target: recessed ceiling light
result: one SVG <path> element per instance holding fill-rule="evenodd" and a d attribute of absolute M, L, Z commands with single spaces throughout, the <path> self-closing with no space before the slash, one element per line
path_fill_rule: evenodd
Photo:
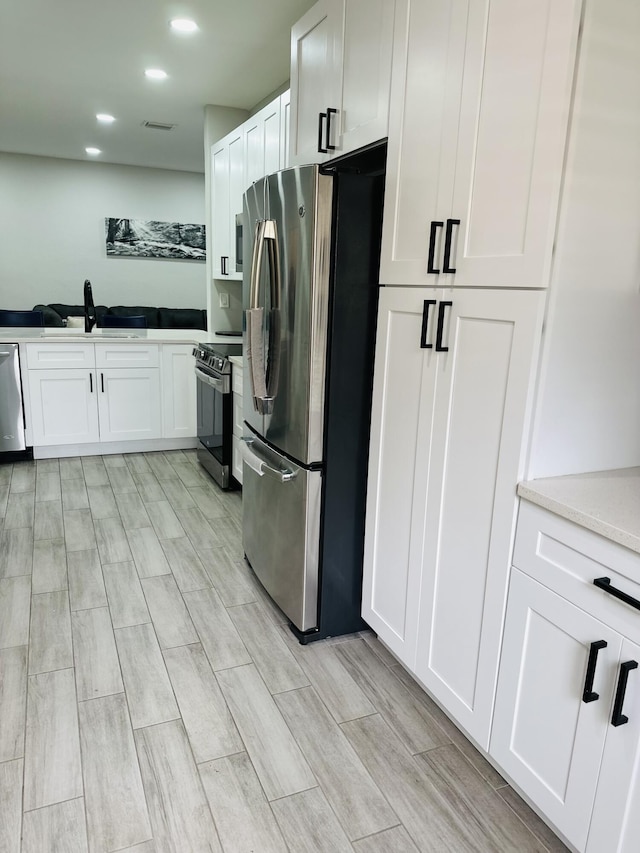
<path fill-rule="evenodd" d="M 158 69 L 146 69 L 145 72 L 146 77 L 152 79 L 158 80 L 162 80 L 166 78 L 168 74 L 164 70 Z"/>
<path fill-rule="evenodd" d="M 96 114 L 96 119 L 103 123 L 111 123 L 115 121 L 115 117 L 109 114 L 99 113 L 101 114 Z"/>
<path fill-rule="evenodd" d="M 86 147 L 85 150 L 87 154 L 94 156 L 101 154 L 101 150 L 95 147 Z"/>
<path fill-rule="evenodd" d="M 193 20 L 187 19 L 174 19 L 170 21 L 170 26 L 175 30 L 182 33 L 192 33 L 198 30 L 198 26 Z"/>

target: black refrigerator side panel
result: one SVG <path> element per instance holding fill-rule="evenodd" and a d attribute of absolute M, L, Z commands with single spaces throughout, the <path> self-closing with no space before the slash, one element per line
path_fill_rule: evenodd
<path fill-rule="evenodd" d="M 384 176 L 383 170 L 373 175 L 338 172 L 335 185 L 334 256 L 333 282 L 329 332 L 325 421 L 325 475 L 323 485 L 323 511 L 321 535 L 319 634 L 324 637 L 355 632 L 367 627 L 360 617 L 367 473 L 378 291 Z"/>

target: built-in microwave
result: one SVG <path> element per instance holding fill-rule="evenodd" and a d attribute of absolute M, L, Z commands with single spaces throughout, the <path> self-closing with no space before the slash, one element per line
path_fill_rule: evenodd
<path fill-rule="evenodd" d="M 235 241 L 236 263 L 236 272 L 243 272 L 243 214 L 237 214 L 235 224 Z"/>

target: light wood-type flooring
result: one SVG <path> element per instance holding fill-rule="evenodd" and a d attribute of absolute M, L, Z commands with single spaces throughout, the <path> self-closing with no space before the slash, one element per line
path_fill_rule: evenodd
<path fill-rule="evenodd" d="M 194 452 L 177 452 L 51 460 L 0 466 L 0 853 L 65 853 L 131 851 L 138 853 L 222 851 L 229 853 L 407 853 L 411 851 L 524 853 L 565 849 L 395 661 L 371 632 L 300 647 L 242 559 L 240 492 L 222 492 L 197 464 Z"/>

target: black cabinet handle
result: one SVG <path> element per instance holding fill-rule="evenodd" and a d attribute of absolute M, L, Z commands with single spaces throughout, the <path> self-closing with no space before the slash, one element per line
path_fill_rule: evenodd
<path fill-rule="evenodd" d="M 424 300 L 423 307 L 422 328 L 421 332 L 420 347 L 423 348 L 432 348 L 432 344 L 427 343 L 429 312 L 431 306 L 436 304 L 436 300 Z"/>
<path fill-rule="evenodd" d="M 327 149 L 323 145 L 323 126 L 324 120 L 327 120 L 327 113 L 320 112 L 318 120 L 318 153 L 328 153 Z"/>
<path fill-rule="evenodd" d="M 444 325 L 445 309 L 453 304 L 452 302 L 442 300 L 439 305 L 436 337 L 435 352 L 449 352 L 449 346 L 443 346 L 442 342 Z"/>
<path fill-rule="evenodd" d="M 456 225 L 460 225 L 460 219 L 447 219 L 445 238 L 443 273 L 448 274 L 456 274 L 456 267 L 450 267 L 450 259 L 452 238 L 453 226 Z"/>
<path fill-rule="evenodd" d="M 621 662 L 619 676 L 611 722 L 612 726 L 617 727 L 628 723 L 628 717 L 622 713 L 624 703 L 629 672 L 638 668 L 638 662 L 633 660 Z"/>
<path fill-rule="evenodd" d="M 440 274 L 440 270 L 435 268 L 434 267 L 434 258 L 437 235 L 437 230 L 445 225 L 442 221 L 432 221 L 430 228 L 430 237 L 428 255 L 427 274 Z"/>
<path fill-rule="evenodd" d="M 229 274 L 228 267 L 228 260 L 229 260 L 228 256 L 221 256 L 221 274 L 223 275 L 227 275 Z"/>
<path fill-rule="evenodd" d="M 600 650 L 606 648 L 608 644 L 603 640 L 591 642 L 583 693 L 583 703 L 589 703 L 599 699 L 599 694 L 593 690 L 593 686 L 596 668 L 598 653 Z"/>
<path fill-rule="evenodd" d="M 100 374 L 101 378 L 101 390 L 103 394 L 104 392 L 104 374 L 102 373 Z"/>
<path fill-rule="evenodd" d="M 90 386 L 90 393 L 93 393 L 93 382 L 92 373 L 89 374 Z"/>
<path fill-rule="evenodd" d="M 636 609 L 640 610 L 640 600 L 633 597 L 623 591 L 611 586 L 611 579 L 607 577 L 602 577 L 594 580 L 593 583 L 595 585 L 612 596 L 628 604 Z"/>
<path fill-rule="evenodd" d="M 325 145 L 327 150 L 330 151 L 336 150 L 336 146 L 331 144 L 331 116 L 337 114 L 337 110 L 333 108 L 327 108 L 326 117 L 326 140 Z"/>

